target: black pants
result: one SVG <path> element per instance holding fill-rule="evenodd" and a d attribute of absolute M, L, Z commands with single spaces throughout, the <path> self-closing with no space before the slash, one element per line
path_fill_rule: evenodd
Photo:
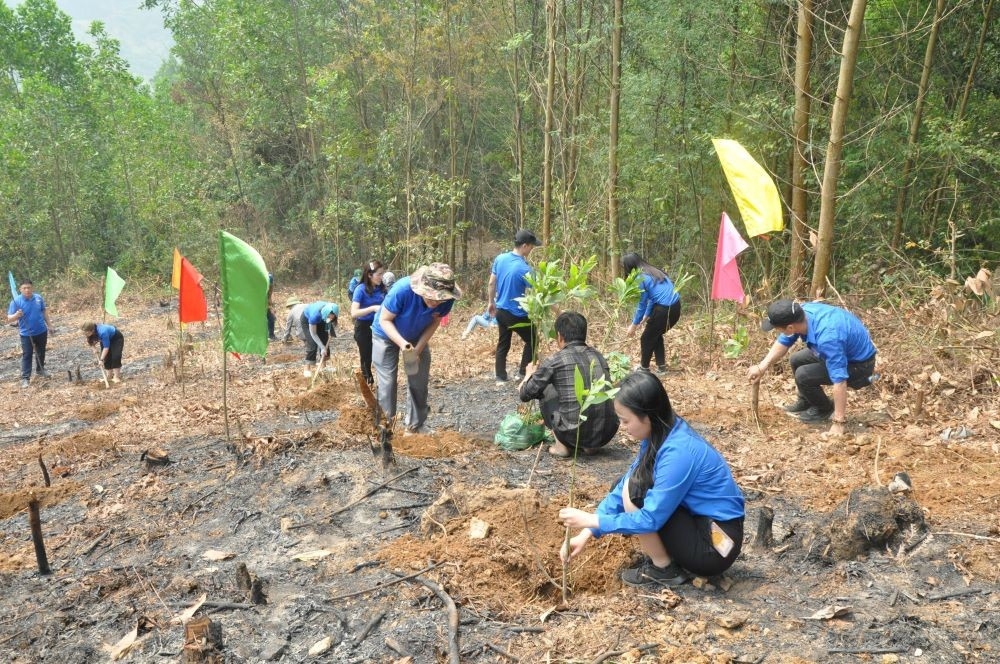
<path fill-rule="evenodd" d="M 734 546 L 727 556 L 722 557 L 712 544 L 710 517 L 694 515 L 684 507 L 679 506 L 658 533 L 668 554 L 681 567 L 700 576 L 713 576 L 721 574 L 730 567 L 741 551 L 744 519 L 740 518 L 727 521 L 716 521 L 717 525 L 733 540 Z"/>
<path fill-rule="evenodd" d="M 506 363 L 512 340 L 512 334 L 516 332 L 524 343 L 518 373 L 523 375 L 526 368 L 533 358 L 537 335 L 535 328 L 527 317 L 519 317 L 506 310 L 498 308 L 496 313 L 499 335 L 495 356 L 495 374 L 498 380 L 508 380 Z"/>
<path fill-rule="evenodd" d="M 656 363 L 659 368 L 665 366 L 665 349 L 663 335 L 678 322 L 681 310 L 680 299 L 669 307 L 658 304 L 653 307 L 640 338 L 640 366 L 648 370 L 651 358 L 655 356 Z"/>
<path fill-rule="evenodd" d="M 300 320 L 305 336 L 306 351 L 305 360 L 308 362 L 316 362 L 319 349 L 310 332 L 310 324 L 304 313 Z M 317 336 L 325 348 L 329 340 L 326 323 L 322 322 L 316 325 L 316 332 Z"/>
<path fill-rule="evenodd" d="M 267 308 L 267 319 L 268 337 L 271 341 L 275 339 L 275 329 L 276 317 L 274 313 L 271 308 Z"/>
<path fill-rule="evenodd" d="M 374 320 L 356 320 L 354 324 L 354 338 L 358 346 L 360 359 L 360 367 L 365 380 L 371 385 L 374 381 L 372 370 L 372 335 L 371 328 Z"/>
<path fill-rule="evenodd" d="M 120 331 L 116 331 L 115 335 L 111 336 L 109 351 L 104 360 L 104 368 L 107 370 L 116 369 L 120 369 L 122 365 L 122 360 L 124 341 L 124 337 Z"/>
<path fill-rule="evenodd" d="M 832 385 L 825 361 L 818 357 L 813 350 L 807 348 L 796 352 L 788 359 L 794 375 L 799 395 L 811 405 L 824 412 L 833 410 L 834 406 L 831 400 L 824 392 L 822 385 Z M 853 389 L 859 389 L 868 385 L 874 369 L 875 361 L 875 354 L 870 358 L 862 362 L 848 363 L 848 373 L 847 386 Z"/>
<path fill-rule="evenodd" d="M 45 367 L 45 361 L 47 341 L 47 331 L 38 335 L 28 336 L 20 336 L 20 340 L 22 352 L 21 367 L 21 379 L 30 379 L 32 371 L 32 358 L 34 358 L 36 369 L 36 374 L 42 372 Z"/>

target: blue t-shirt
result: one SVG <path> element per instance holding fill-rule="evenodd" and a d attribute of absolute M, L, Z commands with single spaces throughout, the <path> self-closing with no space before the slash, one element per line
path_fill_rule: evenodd
<path fill-rule="evenodd" d="M 362 285 L 354 289 L 352 301 L 358 304 L 360 309 L 364 309 L 376 305 L 381 305 L 386 296 L 386 292 L 385 288 L 381 286 L 374 288 L 370 295 L 365 287 Z M 374 320 L 375 312 L 371 312 L 358 317 L 356 320 L 363 321 L 370 321 Z"/>
<path fill-rule="evenodd" d="M 8 308 L 8 315 L 14 315 L 19 309 L 25 313 L 18 321 L 20 336 L 34 336 L 42 334 L 48 331 L 44 316 L 44 312 L 46 308 L 43 298 L 36 292 L 29 299 L 20 294 L 14 298 Z"/>
<path fill-rule="evenodd" d="M 348 299 L 352 298 L 354 293 L 361 281 L 358 277 L 352 277 L 347 287 Z"/>
<path fill-rule="evenodd" d="M 322 315 L 322 309 L 330 304 L 322 300 L 308 304 L 303 313 L 309 325 L 317 325 L 325 324 L 325 321 Z"/>
<path fill-rule="evenodd" d="M 383 301 L 381 307 L 376 313 L 372 327 L 372 334 L 388 341 L 389 337 L 385 333 L 381 325 L 381 316 L 386 309 L 396 315 L 393 321 L 399 334 L 411 344 L 415 344 L 421 335 L 434 320 L 442 318 L 450 312 L 455 301 L 450 299 L 432 308 L 427 306 L 422 297 L 413 292 L 409 277 L 404 277 L 395 282 Z"/>
<path fill-rule="evenodd" d="M 595 538 L 608 533 L 637 534 L 657 532 L 669 519 L 678 507 L 682 506 L 696 516 L 705 516 L 720 522 L 745 517 L 744 498 L 727 464 L 718 451 L 696 432 L 681 417 L 676 417 L 674 425 L 656 454 L 653 472 L 653 485 L 647 490 L 640 510 L 625 513 L 622 495 L 625 479 L 632 475 L 650 441 L 643 440 L 638 454 L 627 472 L 598 506 L 596 511 L 600 527 L 591 529 Z"/>
<path fill-rule="evenodd" d="M 650 275 L 643 273 L 640 285 L 641 295 L 633 321 L 633 325 L 638 325 L 642 320 L 650 315 L 654 306 L 658 304 L 669 307 L 680 300 L 669 277 L 665 277 L 662 281 L 658 282 Z"/>
<path fill-rule="evenodd" d="M 96 328 L 96 332 L 102 348 L 110 348 L 112 337 L 118 332 L 117 328 L 111 325 L 103 324 L 97 324 Z"/>
<path fill-rule="evenodd" d="M 529 285 L 524 277 L 533 271 L 525 258 L 512 251 L 497 256 L 492 264 L 491 273 L 496 276 L 496 307 L 510 312 L 519 317 L 526 317 L 527 313 L 515 299 L 523 295 Z"/>
<path fill-rule="evenodd" d="M 831 381 L 835 384 L 846 381 L 849 377 L 847 367 L 848 363 L 864 362 L 872 358 L 877 352 L 868 331 L 860 320 L 853 314 L 841 308 L 817 302 L 811 302 L 801 305 L 806 315 L 807 329 L 804 339 L 806 344 L 818 357 L 824 361 Z M 778 336 L 778 342 L 787 347 L 792 347 L 803 335 L 783 335 Z"/>

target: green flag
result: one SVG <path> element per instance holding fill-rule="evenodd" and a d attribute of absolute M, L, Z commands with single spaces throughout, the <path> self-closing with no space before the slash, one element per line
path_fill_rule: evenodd
<path fill-rule="evenodd" d="M 125 286 L 125 282 L 109 265 L 105 280 L 105 289 L 104 308 L 107 313 L 117 317 L 118 313 L 116 306 L 116 300 Z"/>
<path fill-rule="evenodd" d="M 267 327 L 267 298 L 268 282 L 266 265 L 258 252 L 244 241 L 224 231 L 220 231 L 220 261 L 223 315 L 223 349 L 230 352 L 266 355 L 268 346 Z"/>

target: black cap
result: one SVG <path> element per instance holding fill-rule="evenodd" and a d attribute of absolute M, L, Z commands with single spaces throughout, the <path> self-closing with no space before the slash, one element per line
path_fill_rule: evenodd
<path fill-rule="evenodd" d="M 534 233 L 526 229 L 522 229 L 517 231 L 514 237 L 514 242 L 515 246 L 526 244 L 530 244 L 534 246 L 540 246 L 541 242 L 537 238 Z"/>
<path fill-rule="evenodd" d="M 789 299 L 782 299 L 774 302 L 767 308 L 767 315 L 763 320 L 761 326 L 762 330 L 769 331 L 775 328 L 785 327 L 789 325 L 800 321 L 804 319 L 805 313 L 801 305 Z"/>

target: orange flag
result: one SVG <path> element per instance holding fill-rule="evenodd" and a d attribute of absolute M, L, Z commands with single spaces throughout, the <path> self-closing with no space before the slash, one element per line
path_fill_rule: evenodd
<path fill-rule="evenodd" d="M 207 320 L 207 305 L 204 293 L 200 285 L 203 277 L 186 258 L 181 257 L 179 273 L 179 318 L 181 323 L 187 323 L 203 321 Z"/>

